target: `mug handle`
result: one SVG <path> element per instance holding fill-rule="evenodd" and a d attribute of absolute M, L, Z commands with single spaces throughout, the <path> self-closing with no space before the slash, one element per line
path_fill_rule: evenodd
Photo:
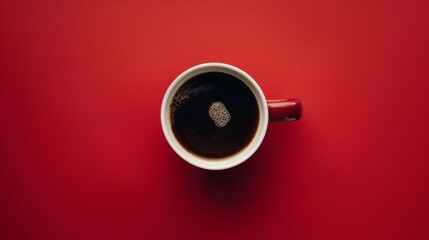
<path fill-rule="evenodd" d="M 269 118 L 271 121 L 286 122 L 299 120 L 302 116 L 302 104 L 300 100 L 296 99 L 276 99 L 274 100 L 267 100 L 269 114 Z"/>

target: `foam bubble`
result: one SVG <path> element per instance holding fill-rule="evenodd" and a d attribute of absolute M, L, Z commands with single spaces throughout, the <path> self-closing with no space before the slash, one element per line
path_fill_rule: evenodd
<path fill-rule="evenodd" d="M 208 112 L 211 119 L 212 119 L 216 126 L 222 128 L 226 126 L 229 122 L 231 120 L 231 116 L 229 112 L 223 103 L 219 101 L 216 101 L 211 104 Z"/>
<path fill-rule="evenodd" d="M 182 85 L 174 96 L 171 104 L 170 105 L 170 121 L 172 126 L 174 125 L 175 119 L 175 114 L 179 108 L 191 98 L 191 97 L 206 93 L 210 91 L 214 88 L 212 84 L 193 84 L 189 82 Z"/>

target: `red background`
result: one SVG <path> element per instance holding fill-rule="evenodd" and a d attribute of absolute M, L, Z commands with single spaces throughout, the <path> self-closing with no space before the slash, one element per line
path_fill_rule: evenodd
<path fill-rule="evenodd" d="M 310 1 L 138 1 L 2 1 L 0 9 L 0 239 L 220 239 L 429 239 L 429 43 L 429 1 Z M 296 97 L 302 100 L 304 108 L 303 120 L 292 123 L 271 123 L 261 148 L 247 162 L 231 170 L 212 172 L 198 169 L 182 161 L 169 146 L 162 133 L 159 117 L 160 105 L 165 90 L 176 76 L 191 66 L 207 61 L 219 61 L 235 65 L 253 76 L 269 98 Z"/>

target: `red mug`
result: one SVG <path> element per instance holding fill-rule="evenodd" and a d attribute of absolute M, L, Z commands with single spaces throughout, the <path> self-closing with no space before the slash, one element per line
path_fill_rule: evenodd
<path fill-rule="evenodd" d="M 258 149 L 264 138 L 267 130 L 268 123 L 271 121 L 281 121 L 285 122 L 299 120 L 302 115 L 302 105 L 300 101 L 296 99 L 289 99 L 267 100 L 255 80 L 242 70 L 234 66 L 222 63 L 204 63 L 190 68 L 178 76 L 171 84 L 166 92 L 162 102 L 161 111 L 161 123 L 164 135 L 172 148 L 179 156 L 189 163 L 200 168 L 211 170 L 220 170 L 230 168 L 239 165 L 248 159 Z M 250 141 L 238 151 L 225 156 L 212 158 L 200 154 L 187 148 L 182 143 L 183 139 L 178 139 L 174 133 L 173 127 L 174 125 L 174 114 L 171 107 L 176 100 L 175 96 L 180 92 L 181 87 L 196 77 L 206 73 L 217 73 L 226 74 L 242 82 L 250 93 L 254 96 L 256 109 L 258 118 Z M 227 120 L 223 123 L 227 125 L 228 118 L 225 117 L 230 115 L 226 108 L 221 110 L 227 114 L 222 118 Z M 221 104 L 216 106 L 223 108 L 225 107 Z M 234 112 L 231 113 L 233 119 Z"/>

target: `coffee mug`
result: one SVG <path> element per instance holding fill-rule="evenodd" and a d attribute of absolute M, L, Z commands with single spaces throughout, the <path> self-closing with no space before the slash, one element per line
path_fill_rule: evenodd
<path fill-rule="evenodd" d="M 264 138 L 270 121 L 289 121 L 300 120 L 302 113 L 302 104 L 298 99 L 266 100 L 264 94 L 254 79 L 242 70 L 234 66 L 222 63 L 204 63 L 190 68 L 179 75 L 171 84 L 167 90 L 163 99 L 161 109 L 161 123 L 164 135 L 172 149 L 183 159 L 189 163 L 200 168 L 211 170 L 219 170 L 231 168 L 244 162 L 258 149 Z"/>

